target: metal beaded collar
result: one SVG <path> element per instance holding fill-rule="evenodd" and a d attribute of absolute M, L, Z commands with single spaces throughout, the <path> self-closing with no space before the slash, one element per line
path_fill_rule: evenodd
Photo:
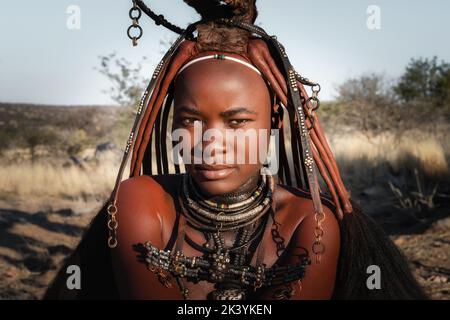
<path fill-rule="evenodd" d="M 216 211 L 230 212 L 233 213 L 240 209 L 244 208 L 251 203 L 261 195 L 266 184 L 266 179 L 265 175 L 261 176 L 261 181 L 257 187 L 253 190 L 249 192 L 238 193 L 234 194 L 229 193 L 228 196 L 224 195 L 224 199 L 221 203 L 212 201 L 204 198 L 198 190 L 191 176 L 189 174 L 188 178 L 189 190 L 192 190 L 192 196 L 194 200 L 198 202 L 199 205 L 208 209 Z"/>
<path fill-rule="evenodd" d="M 268 211 L 271 206 L 274 187 L 274 178 L 270 175 L 263 175 L 263 192 L 256 193 L 256 196 L 249 198 L 253 201 L 244 200 L 241 206 L 237 205 L 233 208 L 229 208 L 226 212 L 219 207 L 208 206 L 204 208 L 203 204 L 191 196 L 187 174 L 184 174 L 182 181 L 182 189 L 180 193 L 180 205 L 183 213 L 190 224 L 199 229 L 209 231 L 215 231 L 219 230 L 224 231 L 238 229 L 253 223 L 264 215 Z M 267 183 L 265 182 L 267 178 Z"/>

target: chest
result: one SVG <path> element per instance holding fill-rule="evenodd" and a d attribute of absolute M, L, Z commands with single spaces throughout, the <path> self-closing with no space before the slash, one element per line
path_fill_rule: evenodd
<path fill-rule="evenodd" d="M 297 219 L 285 219 L 292 213 L 286 208 L 282 208 L 273 214 L 268 214 L 267 219 L 261 229 L 259 236 L 248 246 L 244 247 L 243 253 L 247 264 L 256 268 L 261 265 L 271 267 L 277 264 L 282 256 L 287 250 L 293 234 L 298 224 Z M 163 221 L 168 224 L 172 223 L 172 228 L 164 227 L 162 235 L 163 243 L 168 244 L 173 243 L 173 250 L 181 251 L 184 255 L 189 257 L 206 258 L 209 256 L 207 248 L 214 248 L 214 241 L 207 235 L 187 225 L 185 221 L 179 216 L 171 221 Z M 215 289 L 213 283 L 206 281 L 201 281 L 194 283 L 182 278 L 180 280 L 182 288 L 188 291 L 190 299 L 207 299 L 209 293 Z M 222 234 L 222 238 L 224 243 L 224 247 L 231 248 L 236 241 L 237 236 L 236 232 L 227 232 Z M 236 258 L 232 252 L 230 259 Z M 176 288 L 180 291 L 177 284 Z"/>

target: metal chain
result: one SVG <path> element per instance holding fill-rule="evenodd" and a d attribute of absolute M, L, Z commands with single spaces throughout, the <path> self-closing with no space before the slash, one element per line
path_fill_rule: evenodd
<path fill-rule="evenodd" d="M 133 46 L 137 46 L 137 44 L 138 40 L 142 37 L 143 33 L 143 29 L 142 28 L 139 24 L 139 20 L 142 14 L 141 10 L 137 5 L 135 0 L 133 0 L 133 5 L 129 12 L 129 16 L 132 20 L 132 24 L 128 27 L 127 32 L 127 36 L 132 40 Z M 132 35 L 131 30 L 133 29 L 137 29 L 138 31 L 137 35 Z"/>
<path fill-rule="evenodd" d="M 323 212 L 319 213 L 320 212 L 316 212 L 314 217 L 316 222 L 316 226 L 314 232 L 315 238 L 315 242 L 314 242 L 312 247 L 312 251 L 316 256 L 316 263 L 320 263 L 321 261 L 321 256 L 325 251 L 325 246 L 322 241 L 321 241 L 324 234 L 324 232 L 322 226 L 322 225 L 323 220 L 324 222 L 325 216 Z"/>
<path fill-rule="evenodd" d="M 109 230 L 108 245 L 111 249 L 116 247 L 118 242 L 117 239 L 117 231 L 118 223 L 116 219 L 117 209 L 116 205 L 115 204 L 111 204 L 107 207 L 108 217 L 108 221 L 107 225 Z"/>

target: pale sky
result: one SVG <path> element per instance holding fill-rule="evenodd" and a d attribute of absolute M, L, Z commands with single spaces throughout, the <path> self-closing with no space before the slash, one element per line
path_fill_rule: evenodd
<path fill-rule="evenodd" d="M 94 104 L 109 104 L 112 100 L 101 90 L 109 88 L 109 81 L 94 69 L 99 63 L 98 56 L 116 52 L 121 57 L 137 63 L 143 55 L 149 59 L 141 73 L 149 80 L 156 64 L 162 56 L 159 39 L 175 39 L 175 34 L 154 25 L 152 21 L 144 16 L 140 21 L 145 31 L 138 47 L 132 47 L 125 31 L 130 23 L 128 16 L 131 0 L 42 0 L 4 1 L 0 2 L 0 102 L 16 102 L 67 105 Z M 322 99 L 332 99 L 335 95 L 337 85 L 346 79 L 370 72 L 384 73 L 392 77 L 398 77 L 411 58 L 438 56 L 450 63 L 449 21 L 450 1 L 444 0 L 413 1 L 401 0 L 344 0 L 340 1 L 326 0 L 302 1 L 296 0 L 258 0 L 259 16 L 257 22 L 271 35 L 275 34 L 284 45 L 293 64 L 302 75 L 322 84 Z M 181 0 L 151 1 L 146 3 L 175 24 L 183 27 L 199 19 L 196 13 Z M 67 8 L 72 5 L 80 7 L 80 30 L 67 29 Z M 366 11 L 371 4 L 380 7 L 380 29 L 370 30 L 366 23 L 369 15 Z"/>

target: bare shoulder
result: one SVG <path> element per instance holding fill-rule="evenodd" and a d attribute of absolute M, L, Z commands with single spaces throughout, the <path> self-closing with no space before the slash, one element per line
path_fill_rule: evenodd
<path fill-rule="evenodd" d="M 289 215 L 297 215 L 298 217 L 296 232 L 293 237 L 298 240 L 299 238 L 303 239 L 314 240 L 314 235 L 316 227 L 318 227 L 317 220 L 316 211 L 314 207 L 313 201 L 309 192 L 303 189 L 295 188 L 294 190 L 290 190 L 291 196 L 289 211 Z M 321 220 L 320 227 L 323 231 L 323 237 L 324 242 L 330 242 L 339 243 L 340 234 L 338 221 L 333 204 L 326 196 L 322 195 L 321 200 L 323 213 L 323 217 Z"/>
<path fill-rule="evenodd" d="M 118 195 L 122 195 L 126 194 L 127 196 L 136 193 L 141 195 L 146 193 L 147 197 L 142 199 L 143 200 L 148 199 L 149 192 L 155 192 L 159 195 L 163 195 L 166 193 L 163 187 L 163 183 L 161 181 L 161 177 L 156 176 L 140 175 L 142 176 L 133 177 L 125 180 L 120 183 L 119 187 L 119 191 Z"/>
<path fill-rule="evenodd" d="M 163 222 L 169 220 L 174 210 L 173 194 L 170 193 L 171 184 L 167 182 L 174 179 L 171 177 L 166 177 L 141 175 L 137 177 L 130 178 L 121 182 L 118 189 L 117 202 L 118 211 L 117 218 L 119 226 L 118 231 L 118 237 L 124 239 L 127 246 L 132 242 L 152 241 L 156 245 L 160 245 L 162 240 L 161 235 L 164 228 Z"/>
<path fill-rule="evenodd" d="M 117 247 L 111 251 L 114 272 L 121 296 L 125 298 L 152 297 L 152 292 L 147 289 L 158 284 L 158 280 L 146 268 L 142 261 L 142 244 L 149 241 L 158 248 L 164 248 L 164 237 L 165 223 L 168 224 L 173 211 L 170 194 L 164 189 L 164 183 L 158 182 L 158 178 L 143 175 L 125 180 L 120 183 L 117 196 L 117 219 L 118 223 L 117 234 Z"/>
<path fill-rule="evenodd" d="M 275 200 L 280 210 L 281 214 L 279 218 L 284 220 L 288 220 L 290 224 L 294 224 L 295 226 L 299 226 L 304 221 L 314 218 L 315 212 L 313 202 L 310 193 L 306 190 L 285 185 L 277 185 L 275 196 Z M 335 213 L 334 205 L 330 199 L 323 195 L 321 197 L 323 210 L 326 220 L 330 220 L 335 223 L 336 227 L 338 225 Z"/>
<path fill-rule="evenodd" d="M 322 201 L 323 218 L 318 226 L 316 212 L 313 201 L 309 192 L 305 190 L 297 188 L 291 188 L 287 190 L 290 194 L 289 206 L 287 212 L 288 217 L 286 218 L 295 228 L 292 234 L 291 241 L 295 247 L 300 245 L 311 244 L 317 240 L 315 236 L 316 232 L 322 234 L 321 241 L 326 249 L 328 258 L 335 261 L 339 253 L 340 245 L 340 229 L 339 225 L 332 202 L 324 195 L 320 196 Z M 319 227 L 322 231 L 315 229 Z"/>
<path fill-rule="evenodd" d="M 287 187 L 284 195 L 287 207 L 282 217 L 287 225 L 291 225 L 292 231 L 285 263 L 296 263 L 295 259 L 300 254 L 308 253 L 311 259 L 312 263 L 307 269 L 307 274 L 305 278 L 302 282 L 303 289 L 295 294 L 292 299 L 328 299 L 332 296 L 339 257 L 340 249 L 340 227 L 334 211 L 334 207 L 331 202 L 325 197 L 322 198 L 322 205 L 324 214 L 324 218 L 318 229 L 313 202 L 308 192 L 302 189 Z M 314 242 L 318 241 L 317 234 L 321 235 L 319 243 L 315 249 L 321 249 L 320 263 L 316 263 L 316 256 L 313 251 Z"/>

